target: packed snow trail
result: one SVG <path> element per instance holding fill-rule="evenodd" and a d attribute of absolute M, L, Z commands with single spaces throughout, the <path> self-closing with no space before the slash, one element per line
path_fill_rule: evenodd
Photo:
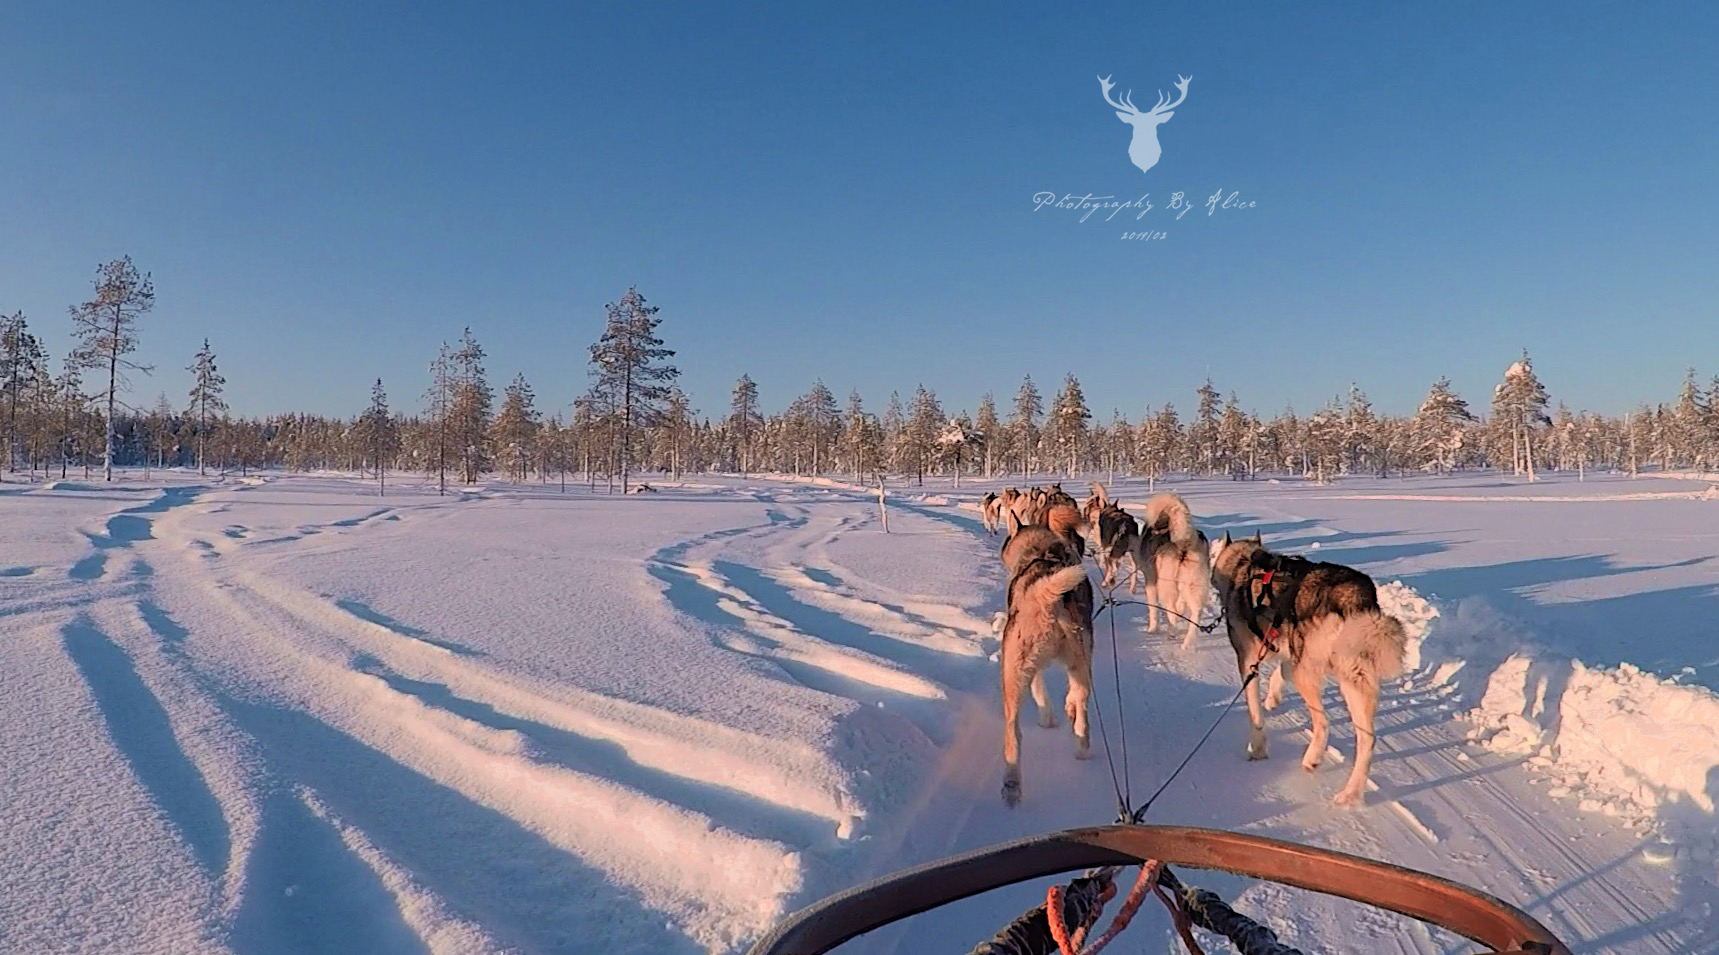
<path fill-rule="evenodd" d="M 446 498 L 401 486 L 382 501 L 345 479 L 296 476 L 237 484 L 62 486 L 0 494 L 0 782 L 0 847 L 17 863 L 0 876 L 0 948 L 23 951 L 376 952 L 736 951 L 793 908 L 877 874 L 964 849 L 1114 816 L 1105 758 L 1075 762 L 1071 734 L 1023 722 L 1026 803 L 1011 813 L 999 801 L 1001 724 L 990 617 L 1002 602 L 997 550 L 960 494 L 891 498 L 890 534 L 880 531 L 875 495 L 841 487 L 723 479 L 628 499 L 523 486 L 465 490 Z M 1470 743 L 1454 715 L 1478 704 L 1473 687 L 1448 676 L 1450 646 L 1427 639 L 1428 667 L 1386 690 L 1369 807 L 1344 813 L 1326 807 L 1345 767 L 1336 758 L 1311 777 L 1297 767 L 1307 719 L 1294 694 L 1270 721 L 1274 759 L 1243 761 L 1244 716 L 1233 713 L 1152 811 L 1152 820 L 1239 829 L 1339 848 L 1444 874 L 1516 901 L 1586 952 L 1713 952 L 1702 860 L 1685 855 L 1655 867 L 1656 841 L 1550 792 L 1519 755 Z M 1171 769 L 1235 692 L 1233 657 L 1220 635 L 1184 655 L 1166 635 L 1141 636 L 1138 607 L 1117 614 L 1123 713 L 1116 713 L 1108 617 L 1100 617 L 1097 703 L 1119 748 L 1124 717 L 1136 802 Z M 1257 530 L 1295 550 L 1321 543 L 1388 581 L 1392 563 L 1437 561 L 1444 552 L 1403 532 L 1325 516 L 1340 503 L 1212 488 L 1191 496 L 1208 532 Z M 1417 925 L 1332 900 L 1204 873 L 1198 878 L 1312 951 L 1330 944 L 1417 953 L 1468 950 Z M 950 906 L 851 944 L 855 952 L 963 950 L 1043 898 L 1035 884 Z M 1416 628 L 1431 616 L 1412 588 L 1386 588 Z M 1331 690 L 1334 752 L 1352 752 L 1343 707 Z M 1146 940 L 1166 927 L 1145 915 L 1130 934 Z"/>

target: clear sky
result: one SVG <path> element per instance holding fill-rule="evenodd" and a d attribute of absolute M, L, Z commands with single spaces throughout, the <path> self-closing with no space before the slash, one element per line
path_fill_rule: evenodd
<path fill-rule="evenodd" d="M 184 400 L 191 356 L 205 335 L 213 341 L 235 413 L 357 413 L 379 375 L 399 406 L 417 407 L 436 345 L 472 325 L 497 385 L 524 371 L 545 408 L 564 407 L 587 383 L 586 347 L 600 334 L 604 306 L 634 284 L 656 305 L 697 408 L 719 415 L 737 376 L 749 372 L 772 410 L 821 377 L 841 398 L 857 386 L 873 409 L 924 381 L 953 412 L 993 389 L 1004 405 L 1027 372 L 1048 392 L 1073 370 L 1099 419 L 1172 400 L 1185 410 L 1205 375 L 1261 413 L 1311 409 L 1356 381 L 1383 411 L 1408 412 L 1442 374 L 1477 406 L 1525 345 L 1554 400 L 1611 413 L 1673 396 L 1685 366 L 1719 374 L 1719 5 L 1681 3 L 960 4 L 190 3 L 41 2 L 0 4 L 0 311 L 22 310 L 57 353 L 68 345 L 66 307 L 88 297 L 96 264 L 128 252 L 157 285 L 140 358 L 159 369 L 134 383 L 133 401 Z M 1163 159 L 1145 174 L 1128 161 L 1130 130 L 1102 100 L 1096 76 L 1108 75 L 1144 109 L 1180 75 L 1193 76 L 1188 98 L 1159 130 Z M 1032 208 L 1037 192 L 1150 197 L 1157 208 L 1137 223 Z M 1203 200 L 1220 187 L 1257 207 L 1174 219 L 1161 208 L 1176 190 Z M 1122 241 L 1142 226 L 1167 233 L 1160 241 Z"/>

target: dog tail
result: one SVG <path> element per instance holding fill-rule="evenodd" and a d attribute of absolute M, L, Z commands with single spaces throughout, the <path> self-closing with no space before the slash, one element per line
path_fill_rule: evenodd
<path fill-rule="evenodd" d="M 1368 611 L 1346 618 L 1336 634 L 1333 655 L 1339 666 L 1348 669 L 1373 687 L 1402 673 L 1406 651 L 1406 632 L 1398 618 L 1376 611 Z"/>
<path fill-rule="evenodd" d="M 1048 602 L 1059 600 L 1064 596 L 1073 591 L 1083 582 L 1089 580 L 1084 564 L 1076 564 L 1062 568 L 1033 583 L 1030 592 Z"/>
<path fill-rule="evenodd" d="M 1174 492 L 1162 492 L 1151 497 L 1146 503 L 1146 524 L 1154 530 L 1167 531 L 1172 541 L 1182 547 L 1196 542 L 1200 533 L 1193 525 L 1191 511 L 1183 498 Z"/>

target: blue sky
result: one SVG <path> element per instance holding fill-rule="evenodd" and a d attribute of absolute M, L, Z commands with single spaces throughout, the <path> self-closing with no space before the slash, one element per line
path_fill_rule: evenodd
<path fill-rule="evenodd" d="M 841 397 L 857 386 L 873 409 L 924 381 L 955 411 L 992 389 L 1004 403 L 1028 372 L 1048 391 L 1075 371 L 1100 419 L 1172 400 L 1186 410 L 1205 375 L 1261 413 L 1312 408 L 1356 381 L 1383 411 L 1409 412 L 1441 374 L 1478 406 L 1524 345 L 1555 400 L 1610 413 L 1673 396 L 1685 366 L 1719 373 L 1719 6 L 1691 4 L 1317 4 L 934 5 L 37 3 L 0 5 L 0 311 L 22 310 L 58 353 L 67 346 L 67 306 L 88 296 L 96 264 L 126 252 L 154 276 L 158 298 L 139 357 L 159 370 L 134 382 L 134 401 L 183 400 L 192 352 L 206 335 L 216 349 L 235 412 L 357 413 L 379 375 L 398 405 L 416 409 L 437 344 L 473 326 L 497 385 L 524 371 L 545 408 L 562 407 L 586 385 L 586 348 L 600 333 L 604 305 L 635 284 L 656 305 L 696 406 L 714 416 L 743 371 L 775 409 L 820 377 Z M 1164 158 L 1147 174 L 1128 163 L 1129 129 L 1100 98 L 1099 74 L 1146 106 L 1180 74 L 1194 77 L 1188 97 L 1160 132 Z M 1152 197 L 1154 242 L 1121 241 L 1123 226 L 1032 207 L 1037 192 Z M 1258 202 L 1254 209 L 1172 219 L 1161 208 L 1175 190 L 1203 199 L 1218 188 Z"/>

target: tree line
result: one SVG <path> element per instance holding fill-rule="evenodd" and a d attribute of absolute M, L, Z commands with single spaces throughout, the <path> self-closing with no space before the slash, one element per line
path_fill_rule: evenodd
<path fill-rule="evenodd" d="M 659 333 L 659 312 L 634 288 L 607 306 L 603 332 L 589 350 L 590 382 L 566 415 L 544 414 L 523 374 L 504 386 L 499 409 L 485 369 L 485 352 L 470 328 L 436 351 L 419 411 L 395 413 L 379 378 L 364 411 L 349 419 L 298 413 L 244 418 L 229 414 L 214 351 L 206 338 L 187 367 L 193 383 L 182 405 L 162 396 L 147 410 L 125 404 L 130 375 L 152 373 L 134 360 L 142 318 L 154 306 L 153 280 L 124 257 L 99 267 L 90 300 L 70 308 L 75 344 L 56 368 L 22 313 L 0 316 L 0 419 L 8 471 L 46 475 L 128 466 L 247 472 L 258 469 L 361 471 L 385 485 L 388 472 L 427 473 L 440 490 L 494 476 L 516 482 L 578 482 L 626 493 L 637 475 L 774 472 L 873 481 L 882 476 L 1035 477 L 1103 473 L 1158 479 L 1174 473 L 1249 479 L 1281 474 L 1325 481 L 1337 477 L 1502 468 L 1532 479 L 1545 470 L 1711 470 L 1719 457 L 1719 376 L 1704 389 L 1690 369 L 1676 398 L 1615 417 L 1554 408 L 1526 352 L 1507 367 L 1481 414 L 1441 378 L 1411 416 L 1379 415 L 1358 386 L 1304 416 L 1289 408 L 1265 418 L 1205 381 L 1185 421 L 1173 402 L 1096 422 L 1076 376 L 1068 374 L 1049 404 L 1030 375 L 1020 382 L 1006 411 L 987 393 L 973 415 L 947 412 L 934 391 L 921 384 L 907 400 L 896 391 L 875 414 L 856 390 L 842 403 L 820 379 L 774 414 L 764 412 L 758 385 L 742 373 L 723 413 L 702 415 L 676 383 L 679 373 Z"/>

